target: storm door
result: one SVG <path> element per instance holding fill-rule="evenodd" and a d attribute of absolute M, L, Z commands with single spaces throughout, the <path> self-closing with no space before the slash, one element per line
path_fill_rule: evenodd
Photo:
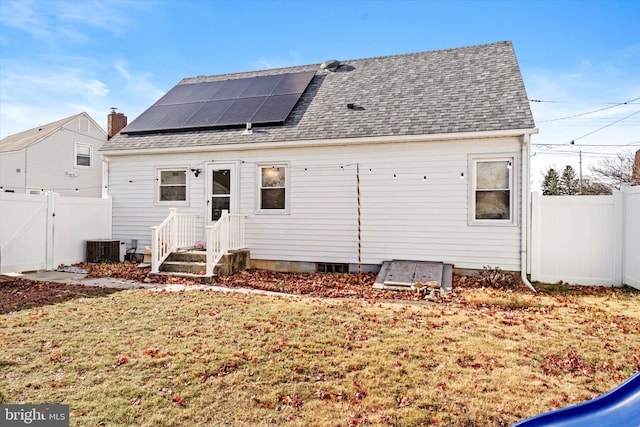
<path fill-rule="evenodd" d="M 237 189 L 236 165 L 234 163 L 222 164 L 217 163 L 208 165 L 207 180 L 208 180 L 207 223 L 211 224 L 217 221 L 225 210 L 231 213 L 235 213 L 237 209 Z"/>

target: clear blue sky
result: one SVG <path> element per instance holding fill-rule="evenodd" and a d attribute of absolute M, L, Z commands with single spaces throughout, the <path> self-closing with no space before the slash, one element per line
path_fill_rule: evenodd
<path fill-rule="evenodd" d="M 149 0 L 111 1 L 0 0 L 0 138 L 86 110 L 105 129 L 107 113 L 113 105 L 132 120 L 184 77 L 217 74 L 322 62 L 328 59 L 343 60 L 465 46 L 508 40 L 513 42 L 530 99 L 546 101 L 531 104 L 540 134 L 533 137 L 533 144 L 565 144 L 576 139 L 576 147 L 536 146 L 533 159 L 534 179 L 549 166 L 561 168 L 568 163 L 576 167 L 580 148 L 587 163 L 624 149 L 635 150 L 640 147 L 640 0 L 570 1 L 533 0 L 527 1 L 300 0 L 272 1 Z M 602 110 L 570 119 L 553 120 L 596 110 Z M 634 100 L 625 106 L 615 104 Z"/>

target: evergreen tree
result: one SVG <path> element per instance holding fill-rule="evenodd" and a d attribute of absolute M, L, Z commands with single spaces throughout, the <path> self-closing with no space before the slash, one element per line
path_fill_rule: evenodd
<path fill-rule="evenodd" d="M 579 180 L 574 169 L 568 164 L 563 171 L 560 179 L 559 186 L 560 194 L 565 195 L 576 195 L 579 191 Z"/>
<path fill-rule="evenodd" d="M 545 175 L 542 184 L 542 195 L 560 195 L 560 188 L 559 184 L 560 180 L 558 173 L 552 168 L 550 168 Z"/>

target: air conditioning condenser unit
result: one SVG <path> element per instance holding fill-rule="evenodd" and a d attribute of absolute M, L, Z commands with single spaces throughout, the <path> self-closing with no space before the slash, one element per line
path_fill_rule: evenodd
<path fill-rule="evenodd" d="M 126 254 L 126 241 L 109 239 L 98 239 L 96 240 L 87 240 L 86 253 L 86 261 L 88 262 L 95 263 L 108 261 L 115 262 L 123 262 Z"/>

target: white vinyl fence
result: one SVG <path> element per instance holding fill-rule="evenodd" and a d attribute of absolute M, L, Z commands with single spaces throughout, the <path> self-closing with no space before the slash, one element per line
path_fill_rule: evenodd
<path fill-rule="evenodd" d="M 624 249 L 623 250 L 623 272 L 622 283 L 640 289 L 640 186 L 636 186 L 627 189 L 624 193 L 624 218 L 625 222 L 623 234 Z"/>
<path fill-rule="evenodd" d="M 584 285 L 606 285 L 619 286 L 625 284 L 640 289 L 640 186 L 626 187 L 610 196 L 542 196 L 538 193 L 533 193 L 532 198 L 531 275 L 532 280 L 551 283 L 561 281 Z"/>
<path fill-rule="evenodd" d="M 111 238 L 112 210 L 111 199 L 66 197 L 53 193 L 42 195 L 21 194 L 0 192 L 0 273 L 5 273 L 35 270 L 52 270 L 63 264 L 71 264 L 84 261 L 86 257 L 86 240 Z"/>

